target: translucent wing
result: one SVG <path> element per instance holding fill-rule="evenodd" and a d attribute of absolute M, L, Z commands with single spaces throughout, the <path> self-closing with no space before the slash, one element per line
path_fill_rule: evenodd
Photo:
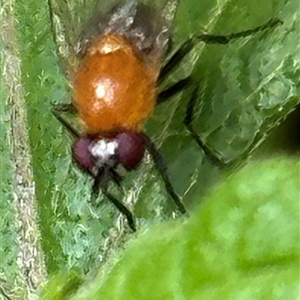
<path fill-rule="evenodd" d="M 78 62 L 85 52 L 87 48 L 93 40 L 103 33 L 114 32 L 125 35 L 139 48 L 151 56 L 161 56 L 168 48 L 173 21 L 177 6 L 177 0 L 161 1 L 116 0 L 108 2 L 104 0 L 81 1 L 53 0 L 48 0 L 49 8 L 55 42 L 57 46 L 57 53 L 61 61 L 64 70 L 68 75 L 68 71 L 76 69 Z"/>
<path fill-rule="evenodd" d="M 125 36 L 138 48 L 149 56 L 162 56 L 167 48 L 170 38 L 173 21 L 176 11 L 177 5 L 177 1 L 161 1 L 159 4 L 154 2 L 146 1 L 127 0 L 119 3 L 114 6 L 104 15 L 102 10 L 95 14 L 82 30 L 80 40 L 80 51 L 84 53 L 87 46 L 98 36 L 104 33 L 116 33 Z"/>
<path fill-rule="evenodd" d="M 69 68 L 76 63 L 80 47 L 79 43 L 79 38 L 83 27 L 91 17 L 94 11 L 98 11 L 102 6 L 104 10 L 107 5 L 104 0 L 93 0 L 89 1 L 81 0 L 77 1 L 63 0 L 48 0 L 49 9 L 54 39 L 57 47 L 57 54 L 60 60 L 62 67 L 67 75 Z"/>

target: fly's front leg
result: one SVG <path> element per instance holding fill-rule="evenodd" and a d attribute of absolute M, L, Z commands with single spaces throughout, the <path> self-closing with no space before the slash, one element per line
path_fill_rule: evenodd
<path fill-rule="evenodd" d="M 172 185 L 168 175 L 167 168 L 162 155 L 150 138 L 146 135 L 144 135 L 146 146 L 147 149 L 151 156 L 153 160 L 157 170 L 160 174 L 162 178 L 167 192 L 173 200 L 178 209 L 182 214 L 186 214 L 186 209 L 184 205 L 181 200 L 181 199 L 175 191 L 173 185 Z"/>
<path fill-rule="evenodd" d="M 134 233 L 136 231 L 136 227 L 133 215 L 132 214 L 128 209 L 128 208 L 121 203 L 121 202 L 105 189 L 102 189 L 102 192 L 110 202 L 114 204 L 114 205 L 126 218 L 129 226 Z"/>
<path fill-rule="evenodd" d="M 75 129 L 67 119 L 65 116 L 65 113 L 77 114 L 77 111 L 75 107 L 72 103 L 69 104 L 63 104 L 53 105 L 51 109 L 53 114 L 60 123 L 65 126 L 68 131 L 72 134 L 74 138 L 78 138 L 80 137 L 80 133 Z"/>

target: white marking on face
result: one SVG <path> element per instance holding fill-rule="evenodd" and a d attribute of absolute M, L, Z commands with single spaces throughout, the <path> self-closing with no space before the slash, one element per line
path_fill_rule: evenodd
<path fill-rule="evenodd" d="M 115 155 L 116 151 L 118 146 L 116 142 L 108 141 L 104 139 L 102 139 L 93 144 L 91 146 L 89 149 L 93 157 L 100 161 L 104 163 L 108 161 L 111 157 Z"/>

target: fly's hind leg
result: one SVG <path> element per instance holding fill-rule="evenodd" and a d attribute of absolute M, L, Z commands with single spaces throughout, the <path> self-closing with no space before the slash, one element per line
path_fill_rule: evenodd
<path fill-rule="evenodd" d="M 198 92 L 198 86 L 195 86 L 192 91 L 191 97 L 188 103 L 184 120 L 184 124 L 192 137 L 203 151 L 204 153 L 209 159 L 213 164 L 221 168 L 228 165 L 222 159 L 220 154 L 214 150 L 213 150 L 204 142 L 200 136 L 194 129 L 192 124 L 193 120 L 194 110 L 196 102 L 199 97 Z"/>
<path fill-rule="evenodd" d="M 229 43 L 233 40 L 250 36 L 258 32 L 270 29 L 282 24 L 283 22 L 276 18 L 268 20 L 268 22 L 255 28 L 239 32 L 226 35 L 216 35 L 206 34 L 196 35 L 183 42 L 177 51 L 176 51 L 162 68 L 158 78 L 158 84 L 164 81 L 167 76 L 172 73 L 172 72 L 181 61 L 198 43 L 203 42 L 209 44 L 222 44 L 224 45 Z"/>
<path fill-rule="evenodd" d="M 258 32 L 270 29 L 282 24 L 281 20 L 275 18 L 270 20 L 266 23 L 253 29 L 251 29 L 223 36 L 219 35 L 211 35 L 205 34 L 193 36 L 182 44 L 177 51 L 175 51 L 171 57 L 163 67 L 159 75 L 158 84 L 162 83 L 176 68 L 176 67 L 187 54 L 200 42 L 212 44 L 227 44 L 233 40 L 253 35 Z M 191 97 L 188 103 L 184 120 L 184 124 L 191 135 L 204 152 L 206 156 L 210 159 L 212 163 L 220 167 L 228 166 L 228 163 L 225 163 L 220 154 L 213 150 L 202 141 L 201 137 L 197 134 L 192 125 L 195 105 L 198 98 L 198 87 L 192 79 L 191 76 L 188 76 L 174 84 L 174 85 L 159 93 L 157 100 L 157 104 L 163 103 L 172 99 L 175 94 L 189 87 L 193 88 Z"/>

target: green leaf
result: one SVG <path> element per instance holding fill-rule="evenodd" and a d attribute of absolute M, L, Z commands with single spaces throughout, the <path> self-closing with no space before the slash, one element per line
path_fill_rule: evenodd
<path fill-rule="evenodd" d="M 52 300 L 50 299 L 61 300 L 68 299 L 75 293 L 82 282 L 82 278 L 78 277 L 77 272 L 73 271 L 69 271 L 71 272 L 60 272 L 55 275 L 47 285 L 47 287 L 44 291 L 43 296 L 42 295 L 43 300 Z"/>
<path fill-rule="evenodd" d="M 299 295 L 299 183 L 299 161 L 280 158 L 262 162 L 256 161 L 243 170 L 236 173 L 215 189 L 187 220 L 174 221 L 153 227 L 134 241 L 128 243 L 126 252 L 111 271 L 104 276 L 102 271 L 96 280 L 82 287 L 80 292 L 70 299 L 218 299 L 297 299 Z"/>
<path fill-rule="evenodd" d="M 247 157 L 268 137 L 271 132 L 295 107 L 299 102 L 299 54 L 298 32 L 300 28 L 297 6 L 297 1 L 273 1 L 268 4 L 253 0 L 249 2 L 239 1 L 230 2 L 224 1 L 216 3 L 209 1 L 207 10 L 203 11 L 202 5 L 197 5 L 190 1 L 182 3 L 185 8 L 179 11 L 179 20 L 183 21 L 178 26 L 179 41 L 191 34 L 187 29 L 192 28 L 192 33 L 198 32 L 201 27 L 214 34 L 228 34 L 256 27 L 266 23 L 271 17 L 277 17 L 283 21 L 283 25 L 236 40 L 227 45 L 209 44 L 210 45 L 199 44 L 186 63 L 188 67 L 181 67 L 192 72 L 193 79 L 199 84 L 199 96 L 196 106 L 193 124 L 195 130 L 206 145 L 213 149 L 218 157 L 228 163 L 239 163 L 242 159 Z M 182 123 L 185 116 L 186 106 L 191 94 L 187 91 L 169 103 L 157 108 L 157 112 L 147 125 L 149 130 L 162 145 L 174 184 L 179 194 L 184 195 L 185 203 L 197 202 L 200 196 L 206 193 L 206 187 L 219 180 L 220 172 L 204 155 L 190 136 Z M 183 20 L 190 20 L 187 27 Z M 178 70 L 179 76 L 183 70 Z"/>
<path fill-rule="evenodd" d="M 227 45 L 206 45 L 201 42 L 179 66 L 167 83 L 190 73 L 199 87 L 199 97 L 196 107 L 193 125 L 203 140 L 225 161 L 238 163 L 249 155 L 294 108 L 299 102 L 299 46 L 297 33 L 299 28 L 298 5 L 296 0 L 277 0 L 262 4 L 259 0 L 243 1 L 210 1 L 182 0 L 179 6 L 174 28 L 174 46 L 178 45 L 190 36 L 205 31 L 214 34 L 228 34 L 256 27 L 266 23 L 270 18 L 277 17 L 283 21 L 283 25 L 234 41 Z M 50 20 L 51 15 L 46 1 L 40 3 L 30 0 L 15 2 L 15 13 L 17 34 L 21 51 L 18 55 L 22 62 L 22 86 L 26 100 L 30 141 L 38 207 L 40 233 L 48 274 L 75 267 L 80 276 L 100 265 L 132 235 L 126 235 L 128 228 L 126 223 L 119 215 L 115 208 L 100 196 L 101 206 L 96 209 L 89 204 L 91 180 L 73 166 L 70 151 L 72 139 L 51 114 L 52 103 L 68 103 L 72 96 L 64 73 L 61 69 Z M 186 106 L 192 92 L 188 90 L 158 107 L 146 126 L 146 131 L 161 148 L 168 164 L 172 183 L 190 210 L 201 200 L 210 187 L 223 178 L 225 167 L 221 170 L 212 164 L 188 133 L 183 124 Z M 112 191 L 135 212 L 138 223 L 144 228 L 172 217 L 175 207 L 165 190 L 163 183 L 150 160 L 146 156 L 145 163 L 136 171 L 128 174 L 121 191 L 112 186 Z M 65 21 L 68 27 L 77 31 L 81 24 L 82 6 L 94 5 L 95 1 L 57 1 L 58 5 L 66 9 Z M 1 166 L 4 174 L 3 189 L 6 199 L 10 198 L 11 167 L 8 154 L 7 137 L 3 135 Z M 1 225 L 1 239 L 8 245 L 17 235 L 13 211 Z M 16 260 L 17 246 L 5 259 L 5 266 Z M 11 267 L 7 267 L 7 272 L 15 273 L 15 266 L 13 262 Z M 4 206 L 1 215 L 11 210 L 11 206 Z M 100 7 L 104 1 L 99 1 Z"/>

